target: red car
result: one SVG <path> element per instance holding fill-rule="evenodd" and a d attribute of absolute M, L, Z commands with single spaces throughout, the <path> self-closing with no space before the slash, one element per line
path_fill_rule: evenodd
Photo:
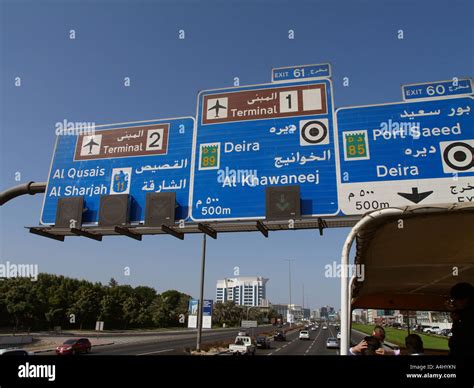
<path fill-rule="evenodd" d="M 74 355 L 78 353 L 90 353 L 92 345 L 90 341 L 86 338 L 81 338 L 79 339 L 71 339 L 67 340 L 61 345 L 56 348 L 56 355 Z"/>

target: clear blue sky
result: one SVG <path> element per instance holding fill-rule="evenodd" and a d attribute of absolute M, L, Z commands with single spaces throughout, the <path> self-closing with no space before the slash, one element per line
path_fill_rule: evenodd
<path fill-rule="evenodd" d="M 55 123 L 63 120 L 92 122 L 103 124 L 195 115 L 196 95 L 200 90 L 232 86 L 234 77 L 239 77 L 241 85 L 270 82 L 271 67 L 329 62 L 332 66 L 336 107 L 401 101 L 400 85 L 473 75 L 473 2 L 469 0 L 385 1 L 120 1 L 0 1 L 1 76 L 0 115 L 1 190 L 18 183 L 14 180 L 16 171 L 21 173 L 21 182 L 46 181 L 55 139 Z M 82 238 L 71 238 L 62 243 L 29 234 L 23 227 L 38 224 L 42 200 L 42 195 L 21 197 L 1 208 L 0 261 L 38 264 L 40 271 L 105 282 L 114 277 L 121 283 L 152 286 L 161 291 L 172 288 L 198 296 L 201 243 L 201 236 L 187 236 L 183 242 L 168 236 L 145 237 L 141 243 L 124 238 L 106 238 L 100 243 Z M 266 239 L 258 233 L 226 234 L 209 241 L 206 277 L 206 296 L 214 299 L 216 279 L 233 275 L 233 268 L 239 265 L 241 275 L 261 275 L 269 278 L 268 297 L 274 303 L 288 301 L 288 264 L 284 259 L 293 258 L 293 302 L 301 303 L 303 282 L 305 286 L 306 304 L 312 308 L 328 304 L 339 308 L 339 279 L 324 279 L 324 265 L 338 259 L 348 229 L 332 229 L 321 238 L 317 231 L 276 232 Z M 131 266 L 131 277 L 123 276 L 123 266 Z M 123 77 L 131 77 L 131 87 L 123 87 Z M 295 40 L 288 40 L 288 29 L 295 30 Z M 178 40 L 179 29 L 185 30 L 185 40 Z M 342 80 L 347 76 L 350 80 L 350 87 L 343 87 Z M 76 31 L 76 40 L 68 39 L 71 28 Z M 404 30 L 404 40 L 397 39 L 397 30 Z M 15 77 L 21 77 L 21 87 L 15 87 Z"/>

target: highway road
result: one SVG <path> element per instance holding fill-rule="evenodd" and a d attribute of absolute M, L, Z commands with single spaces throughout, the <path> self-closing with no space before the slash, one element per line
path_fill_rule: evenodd
<path fill-rule="evenodd" d="M 287 342 L 277 342 L 271 341 L 271 349 L 258 349 L 257 355 L 276 356 L 281 356 L 296 355 L 300 356 L 329 355 L 339 355 L 339 349 L 326 349 L 326 340 L 330 337 L 336 337 L 337 333 L 334 326 L 330 326 L 326 329 L 322 329 L 322 326 L 315 331 L 310 331 L 310 340 L 299 340 L 299 332 L 294 332 L 287 335 Z"/>
<path fill-rule="evenodd" d="M 125 343 L 93 347 L 90 355 L 186 355 L 186 348 L 195 348 L 196 344 L 196 330 L 179 332 L 159 334 L 142 341 L 138 342 Z M 202 344 L 233 340 L 237 335 L 240 330 L 248 330 L 250 333 L 252 329 L 239 329 L 222 329 L 203 331 L 202 336 Z M 272 331 L 273 326 L 263 326 L 258 328 L 253 329 L 255 334 Z M 41 353 L 41 355 L 55 355 L 54 351 Z"/>
<path fill-rule="evenodd" d="M 137 355 L 141 356 L 152 355 L 186 355 L 186 348 L 194 348 L 196 344 L 196 332 L 192 331 L 187 331 L 181 333 L 165 334 L 149 338 L 149 340 L 136 343 L 125 343 L 93 347 L 91 353 L 86 357 L 97 355 Z M 326 349 L 326 340 L 330 337 L 336 337 L 335 327 L 331 326 L 324 330 L 322 326 L 314 331 L 310 331 L 310 340 L 299 340 L 298 335 L 299 331 L 288 332 L 286 341 L 276 341 L 271 340 L 271 349 L 257 349 L 256 356 L 300 355 L 298 356 L 317 355 L 339 355 L 339 349 Z M 234 339 L 240 329 L 203 331 L 203 344 L 230 340 Z M 264 332 L 272 332 L 276 329 L 270 326 L 254 328 L 254 335 Z M 42 353 L 42 355 L 55 355 L 53 351 Z M 250 331 L 253 329 L 246 329 Z"/>

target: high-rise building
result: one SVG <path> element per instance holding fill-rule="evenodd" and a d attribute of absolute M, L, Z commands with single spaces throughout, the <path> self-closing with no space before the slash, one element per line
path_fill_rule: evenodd
<path fill-rule="evenodd" d="M 251 306 L 261 306 L 266 303 L 266 284 L 269 279 L 261 277 L 238 277 L 234 278 L 227 278 L 217 281 L 216 290 L 216 302 L 222 302 L 233 301 L 236 305 Z"/>
<path fill-rule="evenodd" d="M 323 319 L 328 319 L 328 308 L 327 306 L 323 306 L 322 308 L 321 306 L 320 313 L 320 318 Z"/>

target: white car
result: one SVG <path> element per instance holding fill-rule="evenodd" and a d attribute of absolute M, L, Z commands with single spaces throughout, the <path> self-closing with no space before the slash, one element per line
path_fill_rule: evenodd
<path fill-rule="evenodd" d="M 31 352 L 24 349 L 14 348 L 9 348 L 7 349 L 0 349 L 0 356 L 33 356 L 35 352 Z"/>
<path fill-rule="evenodd" d="M 337 334 L 337 339 L 341 339 L 341 333 L 340 330 Z"/>
<path fill-rule="evenodd" d="M 439 326 L 431 326 L 433 327 L 428 327 L 423 330 L 424 333 L 434 334 L 438 334 L 440 331 L 441 330 Z"/>
<path fill-rule="evenodd" d="M 323 326 L 322 329 L 326 330 L 327 328 L 327 326 Z"/>
<path fill-rule="evenodd" d="M 339 347 L 339 340 L 338 342 L 337 338 L 331 337 L 327 339 L 326 344 L 326 348 L 331 349 L 338 349 Z"/>
<path fill-rule="evenodd" d="M 310 336 L 309 331 L 305 330 L 303 330 L 299 332 L 299 338 L 300 340 L 307 339 L 305 340 L 310 340 Z"/>

